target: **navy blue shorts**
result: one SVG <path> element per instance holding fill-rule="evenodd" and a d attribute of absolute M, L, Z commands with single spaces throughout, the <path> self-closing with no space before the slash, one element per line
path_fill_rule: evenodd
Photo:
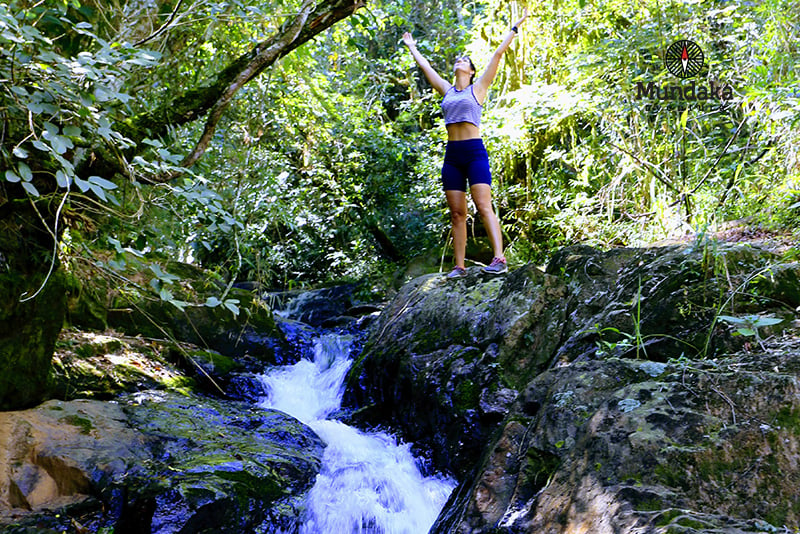
<path fill-rule="evenodd" d="M 442 169 L 442 182 L 444 190 L 458 190 L 466 192 L 468 182 L 470 187 L 476 184 L 484 184 L 491 185 L 491 173 L 489 163 L 488 154 L 481 138 L 458 141 L 449 141 L 446 146 L 444 162 Z"/>

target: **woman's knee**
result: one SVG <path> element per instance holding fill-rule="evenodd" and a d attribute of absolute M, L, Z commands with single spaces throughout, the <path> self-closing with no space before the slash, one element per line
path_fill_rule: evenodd
<path fill-rule="evenodd" d="M 495 217 L 494 209 L 491 202 L 476 202 L 476 209 L 482 219 L 485 220 Z"/>
<path fill-rule="evenodd" d="M 454 225 L 455 224 L 465 222 L 467 218 L 467 214 L 465 210 L 458 208 L 452 208 L 451 206 L 450 213 L 450 218 Z"/>

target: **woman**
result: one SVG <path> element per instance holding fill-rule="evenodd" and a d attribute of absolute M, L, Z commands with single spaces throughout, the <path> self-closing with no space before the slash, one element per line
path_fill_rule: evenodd
<path fill-rule="evenodd" d="M 494 258 L 489 266 L 483 268 L 484 272 L 495 274 L 507 272 L 506 260 L 503 254 L 502 234 L 498 219 L 493 209 L 491 195 L 491 177 L 488 156 L 479 132 L 481 111 L 490 86 L 496 75 L 502 56 L 518 32 L 518 27 L 528 16 L 525 8 L 522 18 L 511 28 L 503 41 L 492 56 L 483 74 L 475 81 L 475 69 L 470 57 L 458 57 L 454 65 L 455 83 L 451 84 L 439 75 L 417 49 L 415 39 L 407 31 L 402 39 L 429 82 L 443 97 L 441 104 L 448 134 L 448 140 L 442 172 L 442 182 L 450 212 L 454 245 L 455 268 L 446 276 L 453 278 L 467 276 L 464 264 L 467 235 L 466 216 L 467 212 L 466 191 L 469 182 L 471 196 L 486 228 L 493 250 Z"/>

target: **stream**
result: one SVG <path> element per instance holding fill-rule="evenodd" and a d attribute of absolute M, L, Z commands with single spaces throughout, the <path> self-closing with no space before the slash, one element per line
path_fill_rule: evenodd
<path fill-rule="evenodd" d="M 456 484 L 454 480 L 440 475 L 422 476 L 419 463 L 411 453 L 409 444 L 400 443 L 392 435 L 381 432 L 366 433 L 349 426 L 331 416 L 340 410 L 346 376 L 356 350 L 353 336 L 339 333 L 323 333 L 314 338 L 311 349 L 297 364 L 273 368 L 261 377 L 268 394 L 259 405 L 289 413 L 314 430 L 327 445 L 319 474 L 307 500 L 300 530 L 301 534 L 418 534 L 428 532 Z"/>

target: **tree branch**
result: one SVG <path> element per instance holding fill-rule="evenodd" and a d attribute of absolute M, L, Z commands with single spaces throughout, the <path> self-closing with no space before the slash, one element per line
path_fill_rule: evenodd
<path fill-rule="evenodd" d="M 274 62 L 282 50 L 295 40 L 306 21 L 313 5 L 313 0 L 305 0 L 299 13 L 281 36 L 269 46 L 259 51 L 255 58 L 245 67 L 219 97 L 209 112 L 204 130 L 194 150 L 184 158 L 180 165 L 187 168 L 191 166 L 198 161 L 208 147 L 218 123 L 233 97 L 240 88 L 262 71 L 265 66 Z M 178 173 L 173 173 L 173 177 Z"/>
<path fill-rule="evenodd" d="M 147 37 L 140 40 L 133 45 L 139 47 L 140 46 L 146 43 L 159 35 L 165 31 L 171 25 L 175 18 L 184 0 L 179 0 L 171 15 L 167 21 L 157 30 L 153 33 Z"/>
<path fill-rule="evenodd" d="M 133 118 L 125 135 L 135 142 L 137 147 L 144 138 L 166 136 L 170 128 L 188 123 L 209 113 L 205 129 L 195 149 L 183 161 L 181 165 L 187 167 L 195 163 L 206 150 L 217 123 L 233 97 L 239 89 L 279 59 L 341 20 L 354 13 L 357 9 L 366 5 L 366 0 L 324 0 L 315 6 L 311 0 L 306 0 L 299 13 L 291 19 L 275 34 L 235 60 L 206 84 L 176 97 L 153 110 Z M 162 183 L 174 178 L 174 173 L 154 178 L 150 181 Z M 129 160 L 135 154 L 129 154 Z"/>

